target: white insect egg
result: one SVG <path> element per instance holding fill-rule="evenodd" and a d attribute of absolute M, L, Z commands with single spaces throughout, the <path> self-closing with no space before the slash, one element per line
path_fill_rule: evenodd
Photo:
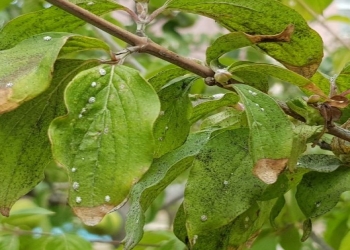
<path fill-rule="evenodd" d="M 100 75 L 102 76 L 106 75 L 106 70 L 102 68 L 100 68 L 99 71 Z"/>
<path fill-rule="evenodd" d="M 167 125 L 165 128 L 165 130 L 168 130 L 169 129 Z"/>
<path fill-rule="evenodd" d="M 73 167 L 71 170 L 72 173 L 73 171 L 73 173 L 77 171 L 77 169 Z"/>
<path fill-rule="evenodd" d="M 79 187 L 80 186 L 78 182 L 73 182 L 72 187 L 74 190 L 77 190 Z"/>
<path fill-rule="evenodd" d="M 255 103 L 255 106 L 259 107 L 260 105 L 257 103 Z"/>
<path fill-rule="evenodd" d="M 296 165 L 299 166 L 302 164 L 299 162 L 298 161 Z"/>
<path fill-rule="evenodd" d="M 110 202 L 111 199 L 109 195 L 106 195 L 105 198 L 105 202 Z"/>
<path fill-rule="evenodd" d="M 80 119 L 84 116 L 81 114 L 79 114 L 78 117 Z"/>
<path fill-rule="evenodd" d="M 92 82 L 91 85 L 91 87 L 96 87 L 97 85 L 97 83 L 96 82 Z"/>
<path fill-rule="evenodd" d="M 49 41 L 53 38 L 50 36 L 45 36 L 43 39 L 46 41 Z"/>
<path fill-rule="evenodd" d="M 207 216 L 205 215 L 201 215 L 201 221 L 203 222 L 207 221 Z"/>
<path fill-rule="evenodd" d="M 250 93 L 254 96 L 256 96 L 258 94 L 255 92 Z"/>
<path fill-rule="evenodd" d="M 82 202 L 82 198 L 78 196 L 78 198 L 77 196 L 75 200 L 76 202 L 77 203 L 81 203 Z"/>
<path fill-rule="evenodd" d="M 229 183 L 226 179 L 223 183 L 224 185 L 228 185 Z"/>
<path fill-rule="evenodd" d="M 88 101 L 90 104 L 94 103 L 96 100 L 96 98 L 94 97 L 90 97 Z"/>
<path fill-rule="evenodd" d="M 260 108 L 261 111 L 264 112 L 264 108 Z"/>
<path fill-rule="evenodd" d="M 10 88 L 13 87 L 13 83 L 10 82 L 5 85 L 6 88 Z"/>

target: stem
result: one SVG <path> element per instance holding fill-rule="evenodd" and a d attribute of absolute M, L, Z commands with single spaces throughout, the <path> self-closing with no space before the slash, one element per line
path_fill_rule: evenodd
<path fill-rule="evenodd" d="M 149 39 L 144 37 L 140 37 L 119 27 L 114 25 L 94 14 L 76 5 L 64 0 L 46 0 L 46 1 L 91 24 L 133 46 L 138 46 L 139 48 L 138 52 L 143 53 L 147 53 L 176 65 L 200 76 L 205 78 L 214 76 L 214 71 L 210 68 L 202 65 L 188 58 L 179 55 L 155 43 Z M 336 126 L 327 127 L 327 133 L 338 137 L 347 141 L 350 141 L 350 131 Z M 283 109 L 285 113 L 301 121 L 305 122 L 305 119 L 288 108 L 286 104 L 280 103 L 281 108 Z"/>
<path fill-rule="evenodd" d="M 150 54 L 187 70 L 196 74 L 202 77 L 211 77 L 214 75 L 214 71 L 207 67 L 199 64 L 194 61 L 179 55 L 155 43 L 149 39 L 144 37 L 140 37 L 119 27 L 114 25 L 94 14 L 76 5 L 64 0 L 46 0 L 50 3 L 83 20 L 120 39 L 133 46 L 137 46 L 140 48 L 138 52 Z"/>

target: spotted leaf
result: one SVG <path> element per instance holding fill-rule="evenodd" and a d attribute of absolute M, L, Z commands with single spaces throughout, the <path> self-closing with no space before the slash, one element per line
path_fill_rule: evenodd
<path fill-rule="evenodd" d="M 56 161 L 68 171 L 70 185 L 68 202 L 75 212 L 87 225 L 95 225 L 102 219 L 104 215 L 123 202 L 127 197 L 130 189 L 149 167 L 152 161 L 154 148 L 153 129 L 153 124 L 160 112 L 160 103 L 154 90 L 139 74 L 136 70 L 120 65 L 105 65 L 82 72 L 74 78 L 67 88 L 65 94 L 65 100 L 68 111 L 68 115 L 54 119 L 49 129 L 49 134 L 52 144 L 53 154 Z"/>
<path fill-rule="evenodd" d="M 276 182 L 278 176 L 285 168 L 291 153 L 294 133 L 292 124 L 278 105 L 271 97 L 248 85 L 236 84 L 234 87 L 241 98 L 241 102 L 244 104 L 248 122 L 250 129 L 250 142 L 249 146 L 254 160 L 254 172 L 260 179 L 269 184 Z"/>

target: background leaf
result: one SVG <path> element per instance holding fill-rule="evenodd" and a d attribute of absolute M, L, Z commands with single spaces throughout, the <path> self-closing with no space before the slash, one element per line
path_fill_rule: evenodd
<path fill-rule="evenodd" d="M 0 210 L 3 215 L 8 215 L 11 207 L 15 201 L 35 187 L 44 178 L 44 169 L 52 157 L 51 156 L 50 144 L 47 136 L 47 132 L 50 122 L 56 117 L 65 114 L 66 110 L 63 101 L 63 93 L 66 86 L 71 79 L 80 71 L 99 65 L 99 62 L 95 60 L 88 61 L 76 60 L 58 60 L 55 65 L 55 72 L 50 86 L 44 93 L 22 105 L 14 111 L 0 115 L 0 140 L 7 143 L 0 143 L 0 159 L 2 170 L 0 177 L 0 182 L 3 184 L 0 192 Z"/>
<path fill-rule="evenodd" d="M 65 100 L 68 111 L 67 115 L 56 119 L 50 124 L 49 133 L 55 160 L 67 170 L 70 182 L 69 197 L 69 204 L 86 225 L 95 225 L 102 219 L 104 215 L 125 200 L 132 186 L 143 174 L 149 167 L 152 161 L 154 148 L 153 137 L 153 124 L 159 113 L 160 106 L 158 97 L 153 89 L 139 74 L 136 70 L 120 65 L 105 65 L 82 72 L 73 79 L 65 91 Z"/>
<path fill-rule="evenodd" d="M 313 218 L 324 214 L 332 209 L 336 205 L 339 200 L 340 194 L 350 189 L 350 169 L 347 167 L 339 167 L 338 169 L 330 173 L 312 172 L 305 174 L 302 180 L 297 188 L 296 198 L 298 202 L 300 208 L 306 217 Z"/>

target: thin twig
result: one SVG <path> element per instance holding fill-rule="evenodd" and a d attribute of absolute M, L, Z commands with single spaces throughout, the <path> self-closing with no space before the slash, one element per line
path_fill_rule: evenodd
<path fill-rule="evenodd" d="M 185 57 L 179 55 L 155 43 L 149 39 L 144 37 L 140 37 L 119 27 L 114 25 L 100 17 L 76 5 L 64 0 L 48 0 L 46 1 L 89 23 L 120 39 L 133 46 L 138 46 L 141 53 L 147 53 L 169 62 L 196 74 L 202 77 L 211 77 L 214 75 L 214 71 L 211 69 Z"/>

